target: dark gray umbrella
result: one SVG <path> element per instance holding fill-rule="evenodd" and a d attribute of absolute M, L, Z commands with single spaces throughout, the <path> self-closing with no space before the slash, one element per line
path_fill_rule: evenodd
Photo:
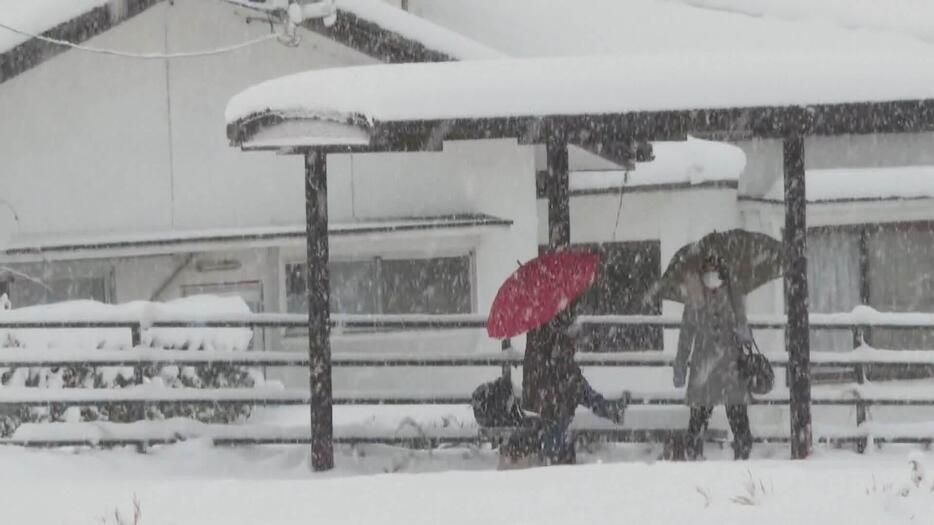
<path fill-rule="evenodd" d="M 696 242 L 683 246 L 673 256 L 661 278 L 651 289 L 647 298 L 651 299 L 659 296 L 663 299 L 681 302 L 685 300 L 681 287 L 690 271 L 700 273 L 707 259 L 716 258 L 728 273 L 731 285 L 736 288 L 738 293 L 745 295 L 768 282 L 783 275 L 783 243 L 765 234 L 739 229 L 711 233 Z"/>

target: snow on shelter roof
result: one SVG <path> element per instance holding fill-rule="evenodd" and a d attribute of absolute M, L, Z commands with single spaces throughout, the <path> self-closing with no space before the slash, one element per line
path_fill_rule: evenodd
<path fill-rule="evenodd" d="M 441 120 L 611 115 L 673 111 L 767 109 L 858 103 L 886 103 L 896 101 L 924 101 L 934 97 L 934 57 L 893 56 L 889 54 L 849 56 L 813 54 L 753 55 L 694 55 L 689 53 L 616 57 L 590 57 L 486 60 L 450 63 L 378 65 L 318 70 L 286 76 L 253 86 L 231 98 L 225 111 L 231 142 L 247 148 L 256 133 L 290 120 L 333 124 L 345 128 L 349 145 L 360 145 L 360 129 L 371 135 L 378 124 Z M 822 115 L 812 109 L 811 119 L 825 121 L 832 118 L 840 133 L 896 128 L 905 124 L 889 115 Z M 313 131 L 293 130 L 294 142 L 289 145 L 289 137 L 278 136 L 276 146 L 319 146 Z M 757 115 L 759 121 L 742 123 L 749 115 L 731 114 L 729 124 L 768 128 L 776 115 L 767 112 Z M 335 132 L 329 129 L 326 145 L 336 145 Z M 700 122 L 705 126 L 717 126 L 716 122 Z M 921 118 L 914 109 L 902 108 Z"/>

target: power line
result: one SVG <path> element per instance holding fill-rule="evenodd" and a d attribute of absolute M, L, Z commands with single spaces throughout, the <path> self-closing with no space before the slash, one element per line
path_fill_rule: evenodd
<path fill-rule="evenodd" d="M 17 34 L 61 46 L 67 47 L 86 52 L 105 55 L 147 60 L 159 60 L 203 57 L 228 53 L 252 46 L 266 41 L 279 38 L 278 34 L 272 33 L 245 42 L 218 48 L 188 52 L 170 53 L 137 53 L 79 45 L 74 43 L 24 31 L 7 25 L 0 22 L 0 27 Z"/>

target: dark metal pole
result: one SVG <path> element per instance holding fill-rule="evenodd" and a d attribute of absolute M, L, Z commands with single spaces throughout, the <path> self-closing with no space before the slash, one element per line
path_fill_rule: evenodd
<path fill-rule="evenodd" d="M 570 232 L 568 154 L 566 137 L 562 130 L 551 129 L 547 135 L 546 143 L 547 171 L 546 195 L 548 202 L 549 249 L 558 249 L 570 246 Z M 546 326 L 527 332 L 526 350 L 523 360 L 523 400 L 526 408 L 533 411 L 543 412 L 546 406 L 558 402 L 554 393 L 556 385 L 547 384 L 547 370 L 550 365 L 545 352 L 527 350 L 541 347 L 553 339 Z"/>
<path fill-rule="evenodd" d="M 307 281 L 310 381 L 311 463 L 315 471 L 331 470 L 334 465 L 333 442 L 332 386 L 331 369 L 329 302 L 329 278 L 328 265 L 329 253 L 328 232 L 326 152 L 322 150 L 312 150 L 305 155 L 305 184 L 307 236 Z"/>
<path fill-rule="evenodd" d="M 567 142 L 566 137 L 561 133 L 554 133 L 549 135 L 547 144 L 548 182 L 546 194 L 548 199 L 549 246 L 552 250 L 570 246 L 570 217 L 569 168 Z"/>
<path fill-rule="evenodd" d="M 558 404 L 565 401 L 555 376 L 556 368 L 554 361 L 553 351 L 549 346 L 557 340 L 554 326 L 549 324 L 532 331 L 527 334 L 527 348 L 523 361 L 523 397 L 529 409 L 537 412 L 554 414 Z M 570 202 L 567 139 L 564 130 L 551 128 L 547 133 L 546 146 L 547 167 L 548 175 L 546 193 L 548 205 L 549 248 L 553 250 L 570 247 Z M 573 453 L 568 456 L 562 446 L 562 451 L 546 457 L 546 464 L 573 462 Z M 548 422 L 550 426 L 556 422 Z"/>
<path fill-rule="evenodd" d="M 805 459 L 809 454 L 812 442 L 810 405 L 811 399 L 809 368 L 809 342 L 808 293 L 806 247 L 806 199 L 805 195 L 804 136 L 799 132 L 793 132 L 784 138 L 783 147 L 785 210 L 786 219 L 784 235 L 785 257 L 785 298 L 788 315 L 788 321 L 785 336 L 786 344 L 789 354 L 789 379 L 791 434 L 791 459 Z"/>

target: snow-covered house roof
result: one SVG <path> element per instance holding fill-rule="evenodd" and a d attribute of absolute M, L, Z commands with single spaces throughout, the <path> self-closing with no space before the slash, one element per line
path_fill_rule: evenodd
<path fill-rule="evenodd" d="M 0 23 L 12 29 L 0 28 L 0 82 L 20 74 L 69 48 L 32 38 L 27 35 L 40 35 L 74 43 L 81 43 L 144 11 L 162 0 L 34 0 L 27 2 L 16 0 L 0 0 Z M 361 0 L 338 0 L 339 22 L 335 27 L 326 27 L 318 21 L 308 21 L 308 27 L 332 39 L 385 62 L 428 61 L 497 58 L 505 55 L 490 47 L 381 1 Z M 229 6 L 232 14 L 238 10 L 233 6 Z"/>
<path fill-rule="evenodd" d="M 934 4 L 921 0 L 903 0 L 881 3 L 870 0 L 690 0 L 589 0 L 550 2 L 545 6 L 538 0 L 409 0 L 412 12 L 445 27 L 514 56 L 536 57 L 653 53 L 703 54 L 766 53 L 803 54 L 832 52 L 844 55 L 872 53 L 930 53 L 929 43 L 934 41 Z"/>
<path fill-rule="evenodd" d="M 108 31 L 118 24 L 141 13 L 162 0 L 32 0 L 28 2 L 17 0 L 0 0 L 0 29 L 0 83 L 24 72 L 68 48 L 28 36 L 39 35 L 77 44 Z M 363 0 L 338 0 L 339 22 L 335 27 L 326 27 L 319 21 L 308 21 L 308 27 L 332 39 L 386 62 L 457 60 L 495 58 L 504 57 L 504 53 L 422 18 L 381 1 Z M 232 4 L 229 9 L 232 16 L 240 10 Z M 256 14 L 248 11 L 244 15 Z"/>

